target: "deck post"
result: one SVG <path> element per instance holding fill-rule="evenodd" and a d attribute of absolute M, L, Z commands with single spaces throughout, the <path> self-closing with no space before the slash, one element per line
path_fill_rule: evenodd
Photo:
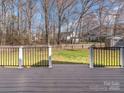
<path fill-rule="evenodd" d="M 52 68 L 52 57 L 51 59 L 52 53 L 52 47 L 50 46 L 48 46 L 48 62 L 49 68 Z"/>
<path fill-rule="evenodd" d="M 90 62 L 89 67 L 92 68 L 93 68 L 93 55 L 94 57 L 93 53 L 94 55 L 93 51 L 94 53 L 93 47 L 90 47 L 90 53 L 89 57 L 90 55 L 89 60 L 90 61 L 89 64 Z"/>
<path fill-rule="evenodd" d="M 120 60 L 121 68 L 123 68 L 124 66 L 124 57 L 123 59 L 124 55 L 124 47 L 121 47 L 120 50 Z"/>
<path fill-rule="evenodd" d="M 19 64 L 19 68 L 18 66 L 19 69 L 24 68 L 22 67 L 23 63 L 23 46 L 19 47 L 19 62 L 18 60 Z"/>

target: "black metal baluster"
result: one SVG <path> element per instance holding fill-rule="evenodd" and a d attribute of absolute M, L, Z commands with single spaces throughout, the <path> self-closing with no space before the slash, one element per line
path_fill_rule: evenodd
<path fill-rule="evenodd" d="M 13 54 L 12 58 L 13 62 L 15 65 L 16 66 L 18 66 L 19 62 L 19 51 L 18 48 L 13 48 Z M 16 59 L 16 60 L 14 60 L 14 56 Z M 18 60 L 17 60 L 17 59 L 18 59 Z"/>
<path fill-rule="evenodd" d="M 25 48 L 26 56 L 27 57 L 26 60 L 27 58 L 26 62 L 26 66 L 28 66 L 29 62 L 29 53 L 28 48 Z"/>
<path fill-rule="evenodd" d="M 44 66 L 46 66 L 46 48 L 44 46 L 44 50 L 45 54 L 44 52 L 44 57 L 45 63 L 44 61 Z"/>
<path fill-rule="evenodd" d="M 9 67 L 9 48 L 7 48 L 7 55 L 8 59 L 7 57 L 8 65 Z"/>
<path fill-rule="evenodd" d="M 111 66 L 112 60 L 112 49 L 114 48 L 111 48 L 110 51 L 111 57 L 110 55 L 111 61 L 109 62 L 109 66 Z"/>
<path fill-rule="evenodd" d="M 101 47 L 100 49 L 100 64 L 99 62 L 101 68 Z"/>
<path fill-rule="evenodd" d="M 32 65 L 36 66 L 37 64 L 36 59 L 35 55 L 36 57 L 35 51 L 35 47 L 32 47 L 33 53 L 33 62 L 34 64 Z"/>
<path fill-rule="evenodd" d="M 48 47 L 44 47 L 46 48 L 46 66 L 47 68 L 48 60 L 48 55 L 47 57 L 48 52 L 48 50 L 47 52 Z"/>
<path fill-rule="evenodd" d="M 19 48 L 17 48 L 16 52 L 18 56 L 17 57 L 17 61 L 16 66 L 19 66 L 19 59 L 18 61 L 19 57 Z M 22 61 L 24 65 L 24 60 L 22 60 Z M 24 55 L 22 56 L 24 57 Z M 23 51 L 23 50 L 22 49 L 22 51 Z M 23 58 L 23 59 L 24 59 L 25 58 Z"/>
<path fill-rule="evenodd" d="M 45 58 L 45 62 L 46 60 L 45 65 L 46 68 L 48 60 L 47 58 L 48 50 L 47 52 L 47 47 L 45 47 L 45 53 L 46 51 Z"/>
<path fill-rule="evenodd" d="M 4 47 L 3 50 L 3 54 L 2 52 L 3 56 L 3 67 L 5 63 L 4 61 L 6 61 L 6 52 Z"/>
<path fill-rule="evenodd" d="M 24 65 L 27 66 L 28 62 L 28 56 L 26 52 L 26 48 L 22 48 L 24 49 Z"/>
<path fill-rule="evenodd" d="M 94 58 L 93 56 L 94 59 L 93 60 L 95 64 L 95 59 L 96 61 L 95 56 L 96 54 L 94 49 Z"/>
<path fill-rule="evenodd" d="M 115 66 L 115 46 L 112 51 L 113 57 L 112 55 L 113 62 L 112 60 L 111 66 Z"/>
<path fill-rule="evenodd" d="M 13 53 L 12 54 L 13 50 L 13 47 L 11 47 L 10 52 L 10 56 L 9 54 L 10 60 L 10 62 L 14 64 L 13 66 L 15 66 L 14 62 L 12 61 Z"/>
<path fill-rule="evenodd" d="M 12 62 L 16 65 L 14 66 L 17 66 L 17 61 L 16 63 L 17 59 L 15 62 L 13 58 L 16 56 L 16 51 L 17 51 L 16 48 L 13 47 L 12 50 L 12 60 L 11 58 Z M 17 57 L 18 59 L 18 54 Z M 18 53 L 19 52 L 17 52 L 17 53 Z"/>
<path fill-rule="evenodd" d="M 8 56 L 7 47 L 6 49 L 6 55 L 7 67 L 8 65 Z"/>
<path fill-rule="evenodd" d="M 105 47 L 105 65 L 106 67 L 107 59 L 107 49 Z"/>
<path fill-rule="evenodd" d="M 48 49 L 49 47 L 46 47 L 47 57 L 46 60 L 48 61 L 46 63 L 48 64 L 46 66 L 48 66 L 49 58 L 48 57 L 49 57 L 49 52 Z M 94 53 L 93 56 L 94 56 Z M 93 57 L 94 58 L 94 57 Z M 94 59 L 93 60 L 94 60 Z"/>
<path fill-rule="evenodd" d="M 118 63 L 118 55 L 117 57 L 118 51 L 118 46 L 116 49 L 115 57 L 116 55 L 115 64 L 116 66 Z"/>
<path fill-rule="evenodd" d="M 109 48 L 110 56 L 109 55 L 110 58 L 110 62 L 109 60 L 108 66 L 110 66 L 111 58 L 111 48 Z"/>
<path fill-rule="evenodd" d="M 33 46 L 31 49 L 31 60 L 33 65 L 37 64 L 33 61 L 34 55 L 33 50 Z"/>
<path fill-rule="evenodd" d="M 111 56 L 110 53 L 110 47 L 108 48 L 109 56 L 108 55 L 109 62 L 108 60 L 107 65 L 108 67 L 111 60 L 110 57 Z"/>
<path fill-rule="evenodd" d="M 44 68 L 46 65 L 46 51 L 45 47 L 43 47 L 44 49 Z"/>
<path fill-rule="evenodd" d="M 25 66 L 25 54 L 24 47 L 22 51 L 23 51 L 23 66 Z"/>
<path fill-rule="evenodd" d="M 10 63 L 10 49 L 12 49 L 8 47 L 8 52 L 7 50 L 8 54 L 8 60 L 9 66 L 13 66 L 14 65 Z"/>
<path fill-rule="evenodd" d="M 29 47 L 27 48 L 28 54 L 28 66 L 30 66 L 30 48 Z"/>
<path fill-rule="evenodd" d="M 18 51 L 17 48 L 14 48 L 15 53 L 15 57 L 14 60 L 15 58 L 14 63 L 15 65 L 17 61 L 16 59 L 18 59 L 16 57 L 18 53 L 16 52 Z"/>
<path fill-rule="evenodd" d="M 118 63 L 120 67 L 121 65 L 120 66 L 121 61 L 120 58 L 121 54 L 120 50 L 121 52 L 121 48 L 119 48 L 119 63 Z"/>
<path fill-rule="evenodd" d="M 41 46 L 41 64 L 43 67 L 43 48 Z"/>
<path fill-rule="evenodd" d="M 39 66 L 40 68 L 40 53 L 39 55 L 40 51 L 40 47 L 37 47 L 37 57 Z"/>
<path fill-rule="evenodd" d="M 29 60 L 29 66 L 32 66 L 33 64 L 31 58 L 32 56 L 31 51 L 32 47 L 29 48 L 30 58 L 29 56 L 30 60 L 29 58 L 30 62 Z"/>
<path fill-rule="evenodd" d="M 36 63 L 36 49 L 34 47 L 34 63 Z M 37 64 L 34 65 L 37 66 Z"/>
<path fill-rule="evenodd" d="M 114 66 L 116 66 L 116 61 L 117 57 L 116 56 L 117 48 L 115 48 L 114 51 Z"/>
<path fill-rule="evenodd" d="M 96 57 L 95 66 L 97 66 L 97 62 L 99 61 L 97 55 L 98 57 L 97 53 L 97 49 L 95 47 L 94 49 L 96 53 Z"/>
<path fill-rule="evenodd" d="M 14 58 L 16 55 L 16 48 L 12 48 L 12 60 L 15 65 L 16 65 L 16 61 L 15 63 Z M 17 56 L 18 58 L 18 55 Z"/>
<path fill-rule="evenodd" d="M 41 60 L 40 62 L 41 58 L 41 54 L 40 56 L 41 51 L 40 50 L 40 46 L 38 52 L 39 52 L 38 57 L 39 55 L 39 61 L 41 67 Z"/>
<path fill-rule="evenodd" d="M 42 58 L 41 57 L 42 57 L 41 52 L 42 54 L 41 47 L 40 48 L 40 65 L 41 67 L 42 65 L 42 60 L 41 62 Z"/>
<path fill-rule="evenodd" d="M 35 46 L 35 61 L 36 65 L 34 66 L 39 66 L 38 60 L 37 57 L 37 50 Z"/>
<path fill-rule="evenodd" d="M 33 65 L 35 65 L 34 56 L 34 49 L 33 46 L 31 52 L 32 50 L 32 59 Z"/>
<path fill-rule="evenodd" d="M 3 48 L 1 48 L 1 66 L 3 66 Z"/>
<path fill-rule="evenodd" d="M 30 51 L 30 47 L 28 47 L 29 58 L 28 65 L 29 67 L 31 64 L 31 63 L 30 56 L 31 58 Z"/>
<path fill-rule="evenodd" d="M 101 66 L 102 59 L 101 61 L 102 58 L 102 54 L 101 51 L 102 49 L 100 47 L 100 68 Z"/>
<path fill-rule="evenodd" d="M 118 63 L 118 48 L 117 46 L 115 55 L 116 57 L 116 62 L 115 63 L 117 67 Z"/>

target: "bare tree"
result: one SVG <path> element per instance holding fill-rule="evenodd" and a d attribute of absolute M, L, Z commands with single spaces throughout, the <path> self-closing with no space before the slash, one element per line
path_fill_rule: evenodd
<path fill-rule="evenodd" d="M 93 13 L 92 9 L 94 5 L 97 5 L 95 4 L 99 1 L 97 0 L 79 0 L 81 10 L 80 8 L 80 11 L 77 11 L 77 10 L 73 13 L 76 14 L 77 18 L 77 20 L 75 21 L 77 21 L 75 25 L 76 35 L 76 36 L 80 33 L 84 33 L 82 32 L 78 32 L 82 30 L 83 32 L 83 29 L 81 29 L 84 23 L 85 23 L 84 18 L 86 18 L 86 16 L 91 15 L 89 14 Z M 73 43 L 77 42 L 76 41 L 76 38 L 75 38 Z M 79 29 L 80 29 L 80 30 L 79 31 Z"/>
<path fill-rule="evenodd" d="M 45 24 L 46 36 L 46 42 L 49 46 L 49 32 L 48 29 L 49 31 L 48 25 L 49 27 L 49 19 L 48 21 L 49 17 L 49 10 L 48 12 L 49 8 L 49 4 L 48 0 L 45 0 L 44 2 L 44 6 L 45 18 Z"/>
<path fill-rule="evenodd" d="M 50 45 L 48 44 L 50 44 L 49 36 L 49 32 L 50 24 L 49 26 L 50 22 L 49 24 L 50 19 L 50 15 L 51 11 L 50 13 L 51 9 L 52 5 L 53 7 L 54 1 L 55 0 L 40 0 L 41 4 L 41 10 L 42 8 L 41 13 L 41 14 L 44 18 L 45 30 L 45 38 L 46 44 Z M 43 23 L 43 22 L 42 21 L 42 23 Z"/>
<path fill-rule="evenodd" d="M 97 4 L 98 8 L 97 10 L 96 8 L 96 15 L 98 20 L 99 26 L 99 33 L 100 33 L 98 37 L 99 37 L 98 40 L 98 41 L 102 42 L 102 39 L 101 39 L 104 27 L 105 25 L 107 28 L 107 23 L 108 23 L 112 20 L 114 20 L 109 18 L 111 16 L 112 18 L 112 14 L 111 13 L 115 3 L 115 1 L 107 0 L 100 0 L 100 2 L 99 0 Z M 105 3 L 107 2 L 110 4 Z M 107 33 L 106 34 L 107 36 Z"/>
<path fill-rule="evenodd" d="M 6 0 L 1 0 L 1 11 L 2 9 L 1 14 L 1 25 L 2 23 L 1 28 L 2 34 L 1 38 L 2 36 L 1 41 L 1 45 L 5 45 L 6 39 L 6 17 L 7 9 Z"/>
<path fill-rule="evenodd" d="M 26 6 L 27 20 L 28 26 L 28 30 L 29 44 L 33 43 L 32 42 L 32 18 L 34 15 L 36 11 L 35 12 L 36 6 L 36 1 L 34 0 L 27 0 Z"/>
<path fill-rule="evenodd" d="M 118 10 L 118 12 L 115 17 L 114 29 L 112 30 L 116 31 L 116 26 L 117 22 L 120 17 L 120 12 L 122 11 L 123 7 L 122 0 L 71 0 L 0 0 L 0 43 L 1 45 L 10 44 L 14 44 L 12 45 L 19 44 L 39 44 L 40 41 L 42 44 L 44 40 L 46 45 L 51 43 L 54 44 L 61 44 L 61 35 L 63 31 L 68 33 L 70 32 L 75 33 L 75 41 L 78 34 L 79 35 L 80 34 L 79 38 L 81 42 L 82 40 L 83 34 L 86 34 L 83 32 L 87 32 L 94 26 L 95 22 L 93 18 L 95 14 L 97 18 L 97 23 L 98 21 L 100 27 L 99 31 L 102 35 L 102 26 L 106 24 L 113 24 L 110 22 L 114 19 L 111 19 L 107 20 L 108 16 L 112 15 L 111 12 L 116 6 L 113 5 L 121 6 Z M 65 40 L 66 44 L 70 43 Z M 67 38 L 67 35 L 65 35 L 65 38 Z M 75 42 L 76 41 L 72 42 L 75 43 Z"/>
<path fill-rule="evenodd" d="M 58 39 L 57 44 L 58 44 L 62 43 L 60 42 L 61 34 L 61 28 L 63 23 L 65 19 L 65 14 L 67 13 L 64 13 L 68 11 L 68 8 L 69 10 L 72 5 L 73 7 L 73 5 L 75 1 L 76 0 L 67 0 L 69 1 L 65 0 L 56 0 L 57 16 L 58 18 Z"/>

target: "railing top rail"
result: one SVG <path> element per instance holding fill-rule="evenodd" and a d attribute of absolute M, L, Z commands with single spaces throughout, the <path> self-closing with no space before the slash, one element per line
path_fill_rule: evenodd
<path fill-rule="evenodd" d="M 91 48 L 98 49 L 109 49 L 120 48 L 124 48 L 124 47 L 93 47 Z"/>
<path fill-rule="evenodd" d="M 21 48 L 19 47 L 28 48 L 40 47 L 47 48 L 51 46 L 46 45 L 23 45 L 25 46 L 19 45 L 21 46 L 0 46 L 0 48 Z"/>

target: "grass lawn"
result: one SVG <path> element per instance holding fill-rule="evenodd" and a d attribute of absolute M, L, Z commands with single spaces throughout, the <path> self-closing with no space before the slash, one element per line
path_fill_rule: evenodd
<path fill-rule="evenodd" d="M 73 63 L 71 64 L 77 63 L 75 64 L 80 64 L 84 63 L 84 64 L 88 63 L 89 50 L 87 49 L 83 49 L 79 50 L 53 50 L 53 54 L 52 59 L 54 64 L 60 64 L 67 63 L 65 64 Z"/>

